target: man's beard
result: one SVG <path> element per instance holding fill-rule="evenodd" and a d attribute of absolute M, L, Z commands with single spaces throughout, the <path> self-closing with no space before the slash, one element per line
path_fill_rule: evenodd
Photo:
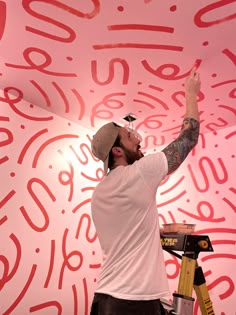
<path fill-rule="evenodd" d="M 129 165 L 133 164 L 133 163 L 143 157 L 143 155 L 139 149 L 139 147 L 138 147 L 136 152 L 132 151 L 129 150 L 122 146 L 122 148 L 125 154 L 126 160 Z"/>

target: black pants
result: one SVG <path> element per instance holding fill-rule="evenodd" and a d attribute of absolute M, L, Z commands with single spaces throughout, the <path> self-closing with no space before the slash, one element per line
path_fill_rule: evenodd
<path fill-rule="evenodd" d="M 96 293 L 94 297 L 91 309 L 90 315 L 164 315 L 165 313 L 163 306 L 161 304 L 159 299 L 154 300 L 142 301 L 118 299 L 113 297 L 109 295 L 104 294 Z"/>

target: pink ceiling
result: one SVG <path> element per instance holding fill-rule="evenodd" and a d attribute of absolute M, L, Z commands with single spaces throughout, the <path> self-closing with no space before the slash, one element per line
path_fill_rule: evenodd
<path fill-rule="evenodd" d="M 167 0 L 163 1 L 151 0 L 66 0 L 62 1 L 52 0 L 28 0 L 8 1 L 0 1 L 0 54 L 1 58 L 0 79 L 0 88 L 5 91 L 3 100 L 16 111 L 21 114 L 21 98 L 25 99 L 34 106 L 38 106 L 90 129 L 95 130 L 105 122 L 113 120 L 121 124 L 126 123 L 122 118 L 130 112 L 138 117 L 133 126 L 139 130 L 148 145 L 156 144 L 161 145 L 173 138 L 178 130 L 184 110 L 184 81 L 195 62 L 201 75 L 202 85 L 199 101 L 203 133 L 212 132 L 216 135 L 218 130 L 236 124 L 236 43 L 235 39 L 236 23 L 236 0 L 200 0 L 196 1 L 182 0 Z"/>

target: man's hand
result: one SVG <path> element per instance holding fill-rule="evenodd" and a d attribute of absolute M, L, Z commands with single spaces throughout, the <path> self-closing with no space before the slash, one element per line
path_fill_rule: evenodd
<path fill-rule="evenodd" d="M 185 82 L 185 86 L 186 96 L 197 96 L 200 91 L 201 84 L 200 77 L 199 73 L 197 72 L 195 66 L 191 71 L 191 72 L 188 78 L 187 78 Z"/>
<path fill-rule="evenodd" d="M 194 67 L 191 72 L 185 83 L 185 87 L 186 95 L 185 94 L 186 102 L 186 108 L 185 117 L 182 125 L 181 132 L 179 136 L 176 140 L 171 142 L 167 147 L 162 150 L 166 156 L 168 164 L 168 174 L 170 174 L 178 168 L 185 159 L 189 153 L 198 142 L 199 132 L 199 114 L 197 100 L 197 96 L 200 91 L 200 87 L 201 85 L 199 73 L 196 72 L 196 67 Z"/>
<path fill-rule="evenodd" d="M 199 120 L 199 114 L 197 100 L 197 96 L 200 91 L 201 84 L 200 77 L 199 73 L 196 72 L 196 67 L 194 67 L 191 72 L 188 78 L 186 79 L 185 84 L 185 90 L 186 108 L 185 117 L 188 117 L 196 119 L 194 120 Z"/>

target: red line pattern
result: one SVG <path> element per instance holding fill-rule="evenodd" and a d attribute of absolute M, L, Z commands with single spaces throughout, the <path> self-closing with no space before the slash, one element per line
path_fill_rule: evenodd
<path fill-rule="evenodd" d="M 24 297 L 32 282 L 34 278 L 36 272 L 37 266 L 38 265 L 33 265 L 27 281 L 26 282 L 22 290 L 18 296 L 17 297 L 15 301 L 11 304 L 9 308 L 2 313 L 4 315 L 6 315 L 11 314 L 11 313 L 17 306 Z"/>
<path fill-rule="evenodd" d="M 235 307 L 236 275 L 234 266 L 236 261 L 235 242 L 236 189 L 235 184 L 236 110 L 235 106 L 236 92 L 235 67 L 236 63 L 235 36 L 235 0 L 190 1 L 184 0 L 172 4 L 167 1 L 112 1 L 90 0 L 84 1 L 40 0 L 0 1 L 1 82 L 0 97 L 0 225 L 1 230 L 0 261 L 2 273 L 0 281 L 1 301 L 1 315 L 34 313 L 88 315 L 102 262 L 101 247 L 92 221 L 91 208 L 92 194 L 96 186 L 104 177 L 103 165 L 92 155 L 91 140 L 96 130 L 103 124 L 112 120 L 120 124 L 126 124 L 122 117 L 131 112 L 139 118 L 132 125 L 144 139 L 141 144 L 144 154 L 160 151 L 179 134 L 185 107 L 185 80 L 194 65 L 201 74 L 202 89 L 198 96 L 201 121 L 201 131 L 198 144 L 177 171 L 163 180 L 158 190 L 156 202 L 160 224 L 184 222 L 196 224 L 196 235 L 209 235 L 215 252 L 199 254 L 199 263 L 203 268 L 208 289 L 216 312 L 222 315 L 231 314 Z M 181 265 L 179 258 L 164 252 L 165 264 L 171 292 L 176 292 Z M 194 301 L 194 315 L 200 315 L 198 301 Z"/>
<path fill-rule="evenodd" d="M 174 33 L 174 29 L 173 27 L 169 27 L 154 25 L 136 24 L 122 24 L 120 25 L 109 25 L 107 26 L 108 30 L 112 31 L 121 30 L 141 30 L 150 31 L 161 32 Z"/>
<path fill-rule="evenodd" d="M 93 48 L 96 50 L 109 49 L 113 49 L 117 48 L 122 49 L 126 49 L 130 48 L 137 49 L 150 49 L 159 50 L 179 51 L 179 52 L 183 51 L 183 47 L 179 46 L 168 45 L 156 44 L 149 44 L 131 43 L 115 43 L 113 44 L 99 44 L 93 45 Z"/>
<path fill-rule="evenodd" d="M 4 34 L 6 22 L 6 18 L 7 10 L 6 3 L 2 1 L 0 1 L 0 17 L 1 15 L 0 24 L 0 40 L 1 40 Z"/>

